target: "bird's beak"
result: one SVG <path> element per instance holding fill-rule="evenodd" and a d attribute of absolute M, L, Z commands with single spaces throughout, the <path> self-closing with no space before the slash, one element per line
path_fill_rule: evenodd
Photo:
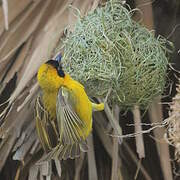
<path fill-rule="evenodd" d="M 61 53 L 58 53 L 55 58 L 56 62 L 57 60 L 59 64 L 61 63 L 62 55 Z"/>

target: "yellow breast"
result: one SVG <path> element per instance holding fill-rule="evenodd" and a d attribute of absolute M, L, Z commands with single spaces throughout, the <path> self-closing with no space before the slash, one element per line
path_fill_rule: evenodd
<path fill-rule="evenodd" d="M 56 119 L 56 103 L 58 91 L 54 92 L 56 91 L 52 92 L 49 93 L 45 91 L 44 90 L 43 95 L 42 97 L 44 106 L 49 113 L 51 118 L 54 119 Z"/>
<path fill-rule="evenodd" d="M 55 119 L 56 117 L 56 102 L 58 91 L 63 82 L 63 79 L 58 76 L 56 69 L 51 66 L 47 64 L 43 64 L 39 69 L 37 77 L 38 78 L 38 82 L 42 90 L 43 94 L 43 102 L 44 106 L 49 113 L 52 118 Z"/>
<path fill-rule="evenodd" d="M 37 77 L 38 79 L 39 84 L 42 89 L 46 91 L 55 91 L 55 90 L 57 91 L 63 83 L 64 80 L 58 76 L 56 69 L 51 66 L 47 64 L 44 64 L 40 66 Z"/>

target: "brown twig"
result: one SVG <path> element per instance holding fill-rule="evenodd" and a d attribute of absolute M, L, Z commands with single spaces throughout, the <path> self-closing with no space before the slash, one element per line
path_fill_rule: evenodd
<path fill-rule="evenodd" d="M 107 103 L 105 105 L 104 111 L 106 112 L 107 118 L 108 118 L 110 123 L 114 130 L 117 135 L 121 136 L 122 134 L 122 130 L 119 124 L 115 119 L 113 116 L 111 111 Z M 102 102 L 101 100 L 100 102 Z"/>
<path fill-rule="evenodd" d="M 97 171 L 95 158 L 94 147 L 93 142 L 93 138 L 92 134 L 90 134 L 87 140 L 88 144 L 89 148 L 90 147 L 88 151 L 88 172 L 89 180 L 98 180 Z"/>
<path fill-rule="evenodd" d="M 160 159 L 161 166 L 163 173 L 164 179 L 167 180 L 172 180 L 172 174 L 170 160 L 169 153 L 169 149 L 168 144 L 164 141 L 166 143 L 159 143 L 157 140 L 156 143 L 158 152 Z M 160 97 L 153 102 L 149 110 L 149 114 L 151 122 L 154 123 L 161 122 L 163 121 L 162 106 L 163 105 L 159 104 L 160 100 Z M 156 139 L 163 139 L 165 131 L 163 127 L 162 128 L 154 130 L 154 135 Z"/>
<path fill-rule="evenodd" d="M 112 147 L 112 142 L 109 136 L 105 133 L 106 131 L 105 126 L 102 124 L 105 124 L 105 119 L 102 114 L 103 113 L 96 112 L 96 116 L 94 116 L 95 123 L 94 124 L 95 128 L 100 139 L 103 144 L 103 145 L 105 148 L 110 157 L 113 158 L 112 155 L 113 155 L 112 150 L 113 149 L 109 147 Z M 136 156 L 129 146 L 124 140 L 122 144 L 124 146 L 126 150 L 129 154 L 131 158 L 134 162 L 134 163 L 138 165 L 139 160 L 138 160 Z M 151 180 L 151 178 L 147 171 L 146 170 L 143 166 L 141 163 L 140 170 L 144 176 L 146 180 Z M 121 167 L 121 160 L 119 156 L 118 157 L 118 161 Z"/>
<path fill-rule="evenodd" d="M 81 153 L 80 158 L 75 160 L 76 164 L 75 162 L 76 166 L 75 171 L 74 180 L 79 180 L 80 179 L 80 175 L 84 160 L 85 154 L 86 153 Z"/>
<path fill-rule="evenodd" d="M 118 180 L 118 158 L 119 160 L 118 155 L 119 157 L 118 153 L 119 147 L 118 148 L 119 143 L 118 142 L 118 138 L 113 138 L 113 142 L 112 155 L 112 161 L 111 180 Z M 113 111 L 114 117 L 118 123 L 119 121 L 119 108 L 116 104 L 113 108 Z M 121 170 L 120 173 L 121 175 Z M 121 176 L 122 178 L 122 175 Z"/>
<path fill-rule="evenodd" d="M 135 136 L 136 144 L 136 150 L 140 159 L 145 157 L 145 152 L 144 148 L 143 135 L 141 134 L 137 135 L 139 136 Z M 135 126 L 135 132 L 142 132 L 141 121 L 140 111 L 138 106 L 136 105 L 135 105 L 133 110 L 132 110 L 134 118 Z"/>
<path fill-rule="evenodd" d="M 138 166 L 139 159 L 137 159 L 136 155 L 134 153 L 126 142 L 123 142 L 123 146 L 125 147 L 131 158 Z M 152 180 L 150 176 L 142 164 L 141 163 L 140 167 L 139 167 L 146 180 Z"/>

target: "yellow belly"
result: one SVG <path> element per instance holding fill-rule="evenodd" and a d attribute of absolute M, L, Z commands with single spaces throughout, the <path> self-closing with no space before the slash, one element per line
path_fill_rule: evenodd
<path fill-rule="evenodd" d="M 43 103 L 45 108 L 48 112 L 50 115 L 50 116 L 52 119 L 56 119 L 56 105 L 57 95 L 58 91 L 50 92 L 45 92 L 47 91 L 43 92 Z"/>

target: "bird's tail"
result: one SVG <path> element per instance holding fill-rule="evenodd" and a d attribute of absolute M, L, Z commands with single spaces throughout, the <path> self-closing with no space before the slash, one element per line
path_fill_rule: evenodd
<path fill-rule="evenodd" d="M 97 104 L 93 103 L 92 104 L 93 111 L 100 111 L 104 110 L 104 103 Z"/>
<path fill-rule="evenodd" d="M 46 154 L 43 155 L 40 160 L 39 159 L 37 163 L 36 161 L 36 165 L 40 165 L 47 161 L 51 161 L 49 160 L 54 159 L 65 160 L 69 158 L 72 159 L 76 158 L 80 156 L 80 152 L 82 151 L 83 152 L 87 152 L 88 150 L 88 146 L 86 141 L 82 141 L 77 143 L 66 145 L 58 144 L 57 146 L 51 149 L 51 151 Z"/>

